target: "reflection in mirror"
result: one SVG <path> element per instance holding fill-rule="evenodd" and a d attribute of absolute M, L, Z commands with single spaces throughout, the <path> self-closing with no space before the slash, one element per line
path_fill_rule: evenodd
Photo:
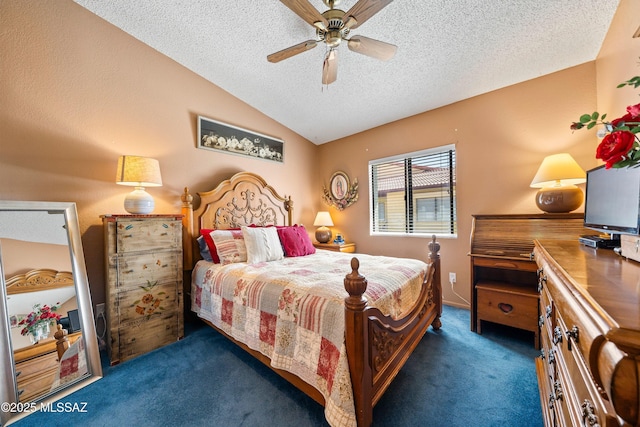
<path fill-rule="evenodd" d="M 0 359 L 4 372 L 0 397 L 2 402 L 28 403 L 33 402 L 45 404 L 52 402 L 102 376 L 97 340 L 75 205 L 70 203 L 30 202 L 0 202 L 0 278 L 2 285 L 0 304 L 0 327 L 6 332 L 0 342 Z M 1 412 L 2 425 L 26 415 L 29 411 L 11 413 Z"/>

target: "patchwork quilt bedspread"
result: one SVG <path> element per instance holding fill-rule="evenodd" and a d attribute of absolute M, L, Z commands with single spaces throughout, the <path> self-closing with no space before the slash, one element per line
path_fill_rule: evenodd
<path fill-rule="evenodd" d="M 344 300 L 348 295 L 344 288 L 344 277 L 351 271 L 350 262 L 353 254 L 319 250 L 315 254 L 255 264 L 239 263 L 223 265 L 200 261 L 192 273 L 192 310 L 237 340 L 269 357 L 273 367 L 291 372 L 320 391 L 325 399 L 325 416 L 332 427 L 356 426 L 355 412 L 344 337 Z M 399 318 L 413 306 L 418 297 L 428 265 L 418 260 L 358 254 L 359 272 L 367 278 L 368 286 L 365 295 L 370 305 L 395 318 Z"/>

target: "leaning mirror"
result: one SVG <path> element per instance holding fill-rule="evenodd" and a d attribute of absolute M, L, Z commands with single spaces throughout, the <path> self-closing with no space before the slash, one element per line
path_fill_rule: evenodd
<path fill-rule="evenodd" d="M 57 400 L 102 377 L 102 372 L 88 281 L 75 204 L 52 202 L 18 202 L 0 201 L 0 327 L 4 333 L 0 339 L 0 362 L 2 366 L 0 401 L 4 406 L 0 412 L 1 425 L 5 425 Z"/>

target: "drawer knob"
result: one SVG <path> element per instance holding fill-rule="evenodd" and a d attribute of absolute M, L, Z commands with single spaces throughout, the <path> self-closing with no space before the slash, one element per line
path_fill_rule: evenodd
<path fill-rule="evenodd" d="M 545 351 L 544 347 L 543 349 L 542 347 L 540 357 L 543 361 L 544 360 L 546 356 Z"/>
<path fill-rule="evenodd" d="M 544 324 L 544 318 L 545 320 L 544 316 L 540 315 L 542 316 L 539 316 L 539 319 L 538 324 L 539 328 L 542 328 Z"/>
<path fill-rule="evenodd" d="M 566 332 L 567 339 L 568 343 L 568 350 L 571 351 L 571 339 L 577 343 L 579 342 L 579 330 L 578 326 L 574 325 L 571 330 L 567 331 Z"/>
<path fill-rule="evenodd" d="M 501 302 L 501 303 L 498 304 L 498 307 L 503 313 L 508 314 L 513 311 L 513 306 L 510 304 Z"/>
<path fill-rule="evenodd" d="M 549 365 L 555 365 L 555 351 L 554 349 L 550 349 L 548 353 L 548 361 Z"/>
<path fill-rule="evenodd" d="M 547 305 L 545 309 L 546 311 L 546 317 L 549 318 L 551 317 L 552 313 L 552 309 L 551 305 Z"/>
<path fill-rule="evenodd" d="M 554 384 L 555 399 L 558 400 L 563 400 L 563 392 L 561 383 L 559 381 L 555 381 Z"/>
<path fill-rule="evenodd" d="M 592 403 L 589 400 L 585 399 L 581 405 L 582 413 L 583 425 L 587 427 L 600 427 L 597 417 L 595 414 L 595 410 Z"/>
<path fill-rule="evenodd" d="M 540 274 L 542 275 L 539 275 L 538 286 L 538 292 L 541 292 L 543 288 L 547 281 L 547 277 L 548 276 Z"/>
<path fill-rule="evenodd" d="M 557 344 L 562 343 L 563 337 L 562 331 L 560 327 L 558 326 L 557 325 L 554 329 L 553 339 L 553 343 L 557 345 Z"/>
<path fill-rule="evenodd" d="M 554 410 L 555 402 L 555 398 L 552 392 L 551 394 L 550 392 L 549 396 L 548 407 L 550 410 Z"/>

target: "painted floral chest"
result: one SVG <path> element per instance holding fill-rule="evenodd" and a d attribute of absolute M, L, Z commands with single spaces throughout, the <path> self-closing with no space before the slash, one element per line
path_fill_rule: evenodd
<path fill-rule="evenodd" d="M 103 217 L 105 247 L 107 334 L 107 345 L 110 361 L 112 365 L 132 358 L 180 339 L 184 336 L 183 309 L 182 228 L 181 215 L 114 215 Z"/>

